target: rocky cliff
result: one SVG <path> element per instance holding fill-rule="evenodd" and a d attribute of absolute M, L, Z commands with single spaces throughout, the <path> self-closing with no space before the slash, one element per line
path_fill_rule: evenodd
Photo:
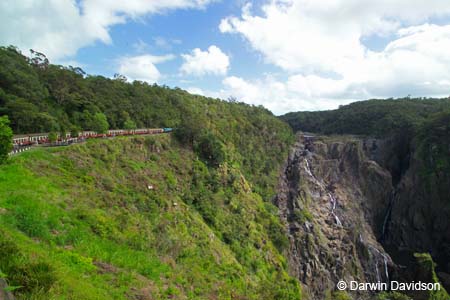
<path fill-rule="evenodd" d="M 415 194 L 416 171 L 410 165 L 412 161 L 411 149 L 388 140 L 362 139 L 351 137 L 320 137 L 299 135 L 298 140 L 289 156 L 279 182 L 279 192 L 274 201 L 280 210 L 281 218 L 286 227 L 290 243 L 288 255 L 290 272 L 302 282 L 310 299 L 332 299 L 338 295 L 334 293 L 338 280 L 365 282 L 388 282 L 393 278 L 398 280 L 415 279 L 412 274 L 417 267 L 414 261 L 401 261 L 402 254 L 397 250 L 401 245 L 409 253 L 404 257 L 413 257 L 413 252 L 432 252 L 433 256 L 443 260 L 437 253 L 449 252 L 438 243 L 446 238 L 445 229 L 448 233 L 448 218 L 445 213 L 441 213 L 438 218 L 430 218 L 429 204 L 425 203 L 408 205 L 408 199 L 423 199 Z M 356 299 L 371 299 L 375 297 L 371 292 L 353 292 L 344 296 Z M 430 228 L 435 228 L 439 238 L 428 234 Z M 418 299 L 427 299 L 427 295 L 421 295 Z M 448 271 L 444 267 L 442 275 Z M 420 232 L 421 238 L 415 237 Z"/>

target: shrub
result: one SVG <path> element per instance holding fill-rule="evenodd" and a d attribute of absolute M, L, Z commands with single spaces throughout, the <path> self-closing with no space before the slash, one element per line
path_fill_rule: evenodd
<path fill-rule="evenodd" d="M 269 226 L 268 229 L 268 234 L 275 247 L 281 252 L 286 249 L 289 244 L 289 242 L 284 229 L 282 225 L 279 223 L 272 221 Z"/>
<path fill-rule="evenodd" d="M 57 134 L 54 132 L 50 132 L 48 136 L 48 139 L 50 143 L 53 143 L 57 141 Z"/>
<path fill-rule="evenodd" d="M 312 215 L 308 210 L 304 209 L 300 210 L 297 209 L 294 211 L 293 220 L 301 224 L 305 223 L 307 221 L 311 222 L 313 220 L 313 216 Z"/>
<path fill-rule="evenodd" d="M 208 132 L 201 135 L 199 139 L 195 143 L 194 149 L 197 155 L 209 165 L 215 167 L 216 167 L 225 161 L 225 153 L 223 145 L 217 137 L 211 133 Z"/>

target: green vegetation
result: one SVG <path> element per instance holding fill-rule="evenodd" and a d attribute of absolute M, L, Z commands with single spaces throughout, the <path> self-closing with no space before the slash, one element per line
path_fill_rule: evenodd
<path fill-rule="evenodd" d="M 438 114 L 429 119 L 420 130 L 416 141 L 419 151 L 418 155 L 423 163 L 422 176 L 425 180 L 426 186 L 429 193 L 436 194 L 442 199 L 446 199 L 450 193 L 450 187 L 448 184 L 450 181 L 450 157 L 449 153 L 450 145 L 450 112 Z"/>
<path fill-rule="evenodd" d="M 124 129 L 130 130 L 138 128 L 137 127 L 137 126 L 135 122 L 130 119 L 127 119 L 124 123 Z"/>
<path fill-rule="evenodd" d="M 350 300 L 352 299 L 350 295 L 345 291 L 335 291 L 331 293 L 330 300 Z"/>
<path fill-rule="evenodd" d="M 292 130 L 264 108 L 191 95 L 184 91 L 140 82 L 127 83 L 121 75 L 111 80 L 100 76 L 87 76 L 81 69 L 51 65 L 43 54 L 33 52 L 31 58 L 25 57 L 12 47 L 0 48 L 0 115 L 8 115 L 15 133 L 42 132 L 75 132 L 82 129 L 103 132 L 110 128 L 175 127 L 173 135 L 132 138 L 123 137 L 112 140 L 91 140 L 86 143 L 63 148 L 35 149 L 15 157 L 0 169 L 0 246 L 4 255 L 0 256 L 0 270 L 18 299 L 301 299 L 300 283 L 288 275 L 286 262 L 281 254 L 288 245 L 284 227 L 280 223 L 276 209 L 271 203 L 281 165 L 293 140 Z"/>
<path fill-rule="evenodd" d="M 200 135 L 194 146 L 194 151 L 198 154 L 200 158 L 207 162 L 209 164 L 216 167 L 223 163 L 226 157 L 226 154 L 224 150 L 224 146 L 217 137 L 210 132 L 207 132 L 201 135 Z"/>
<path fill-rule="evenodd" d="M 109 125 L 106 116 L 102 113 L 98 113 L 100 112 L 96 113 L 95 114 L 92 119 L 92 123 L 91 128 L 92 130 L 97 132 L 98 133 L 106 133 L 109 128 Z M 125 126 L 130 126 L 130 120 L 127 120 L 124 125 Z"/>
<path fill-rule="evenodd" d="M 306 209 L 295 209 L 294 211 L 293 220 L 301 224 L 305 223 L 307 221 L 311 222 L 313 219 L 313 217 L 311 213 Z"/>
<path fill-rule="evenodd" d="M 343 106 L 335 110 L 311 112 L 298 112 L 288 113 L 280 118 L 289 123 L 292 128 L 296 131 L 313 132 L 327 134 L 351 134 L 382 137 L 395 133 L 401 132 L 403 134 L 414 130 L 433 114 L 447 110 L 450 110 L 450 98 L 440 99 L 416 99 L 405 98 L 401 99 L 372 100 L 357 102 Z"/>
<path fill-rule="evenodd" d="M 376 299 L 379 300 L 413 300 L 409 297 L 401 293 L 395 291 L 393 292 L 383 292 L 378 294 Z"/>
<path fill-rule="evenodd" d="M 13 134 L 11 129 L 9 126 L 10 122 L 7 116 L 2 116 L 4 117 L 0 117 L 0 164 L 6 162 L 9 153 L 12 149 L 12 136 Z"/>
<path fill-rule="evenodd" d="M 415 253 L 414 256 L 416 259 L 420 269 L 418 273 L 429 278 L 427 278 L 428 283 L 429 282 L 435 283 L 439 283 L 439 280 L 437 276 L 435 271 L 436 265 L 433 261 L 430 254 L 426 253 Z M 441 285 L 441 289 L 437 291 L 435 290 L 429 291 L 428 296 L 428 300 L 445 300 L 450 299 L 450 296 Z"/>
<path fill-rule="evenodd" d="M 275 183 L 273 177 L 284 158 L 289 146 L 293 141 L 293 135 L 289 127 L 274 117 L 272 113 L 262 107 L 249 106 L 243 103 L 229 102 L 192 95 L 178 88 L 172 89 L 164 86 L 150 85 L 144 82 L 136 81 L 128 84 L 121 75 L 111 79 L 100 76 L 88 76 L 79 68 L 58 66 L 50 64 L 43 54 L 32 51 L 31 58 L 22 55 L 15 47 L 0 47 L 0 115 L 8 115 L 11 121 L 11 127 L 15 133 L 50 132 L 62 132 L 91 129 L 102 132 L 108 128 L 148 128 L 171 127 L 176 128 L 174 133 L 182 144 L 196 149 L 196 154 L 210 166 L 217 166 L 226 160 L 243 171 L 244 175 L 255 185 L 251 187 L 267 201 L 273 196 Z"/>
<path fill-rule="evenodd" d="M 56 142 L 58 138 L 57 133 L 52 131 L 52 133 L 51 131 L 48 135 L 48 139 L 50 143 L 52 143 Z"/>
<path fill-rule="evenodd" d="M 123 299 L 127 298 L 158 299 L 300 299 L 300 284 L 287 274 L 285 260 L 280 253 L 287 241 L 273 206 L 252 190 L 252 185 L 236 165 L 226 160 L 218 167 L 209 167 L 190 150 L 169 135 L 164 136 L 116 138 L 112 140 L 92 140 L 87 143 L 63 148 L 35 149 L 12 158 L 10 163 L 0 167 L 0 269 L 18 299 Z M 227 152 L 232 157 L 238 153 Z"/>

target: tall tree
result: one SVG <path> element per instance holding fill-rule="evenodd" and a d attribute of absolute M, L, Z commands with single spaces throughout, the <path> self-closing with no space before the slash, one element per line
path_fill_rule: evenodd
<path fill-rule="evenodd" d="M 109 124 L 105 115 L 106 114 L 100 113 L 96 113 L 94 116 L 92 123 L 92 130 L 96 131 L 98 133 L 106 133 L 106 132 L 109 128 Z"/>
<path fill-rule="evenodd" d="M 4 117 L 0 117 L 0 164 L 4 163 L 7 160 L 9 152 L 12 150 L 12 138 L 13 134 L 12 130 L 9 126 L 10 122 L 7 116 L 2 116 Z"/>
<path fill-rule="evenodd" d="M 129 119 L 127 119 L 124 124 L 124 129 L 131 130 L 131 129 L 135 129 L 137 128 L 136 124 L 133 120 Z"/>

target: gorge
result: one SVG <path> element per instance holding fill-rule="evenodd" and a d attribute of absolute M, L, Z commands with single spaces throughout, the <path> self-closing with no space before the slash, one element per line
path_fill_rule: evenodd
<path fill-rule="evenodd" d="M 409 161 L 402 170 L 399 164 L 402 153 L 396 153 L 402 141 L 367 138 L 346 135 L 336 136 L 318 136 L 300 133 L 285 165 L 274 202 L 280 210 L 281 217 L 287 228 L 290 244 L 288 252 L 289 269 L 306 287 L 305 291 L 311 299 L 324 299 L 332 296 L 338 281 L 352 282 L 383 283 L 389 285 L 390 281 L 410 282 L 421 279 L 434 280 L 431 273 L 417 272 L 421 267 L 413 253 L 429 251 L 438 263 L 438 277 L 445 288 L 449 289 L 449 269 L 447 264 L 450 252 L 446 250 L 449 245 L 449 219 L 448 210 L 443 210 L 442 206 L 428 206 L 432 199 L 428 198 L 418 176 L 418 162 L 416 153 L 408 152 Z M 355 299 L 374 299 L 375 293 L 368 291 L 349 291 Z M 435 299 L 426 293 L 410 292 L 411 299 Z"/>

